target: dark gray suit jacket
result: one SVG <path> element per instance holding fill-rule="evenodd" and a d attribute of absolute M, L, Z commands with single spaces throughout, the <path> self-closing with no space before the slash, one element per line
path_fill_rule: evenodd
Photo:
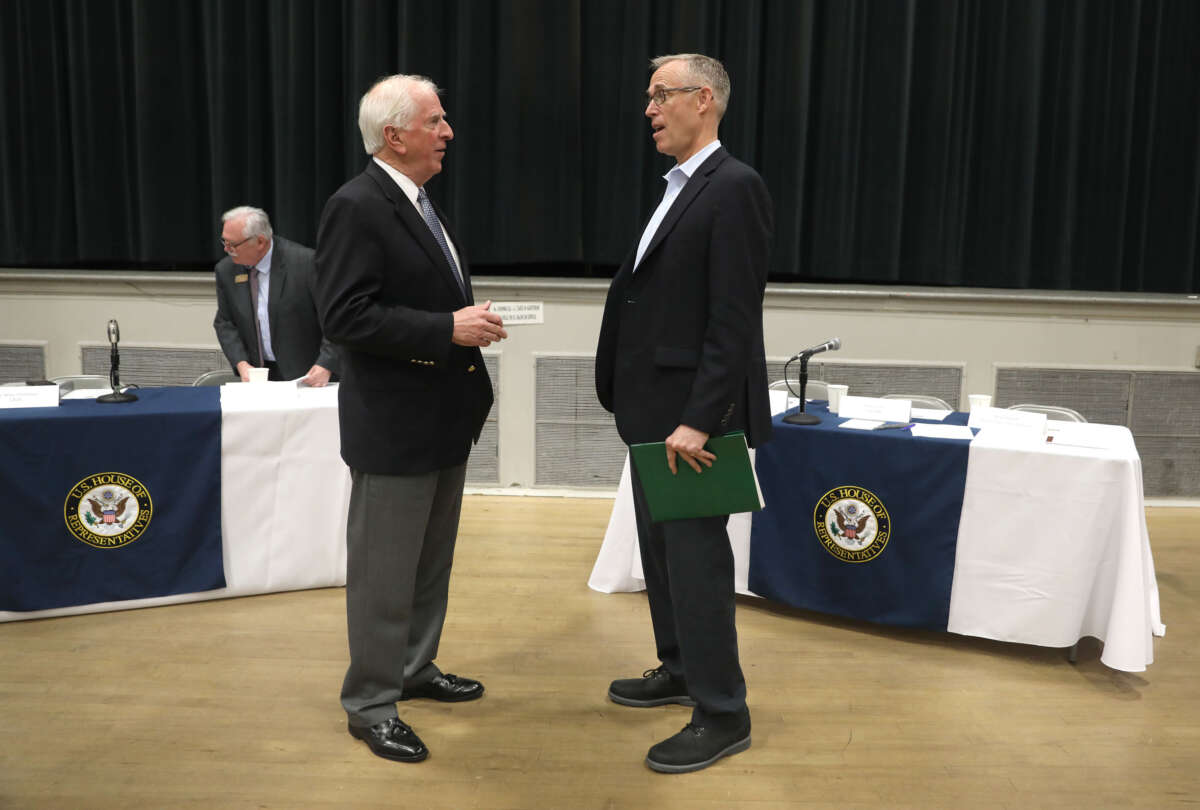
<path fill-rule="evenodd" d="M 337 375 L 340 370 L 336 349 L 323 337 L 314 297 L 314 250 L 275 235 L 272 260 L 269 276 L 268 315 L 272 346 L 280 372 L 285 380 L 303 377 L 315 363 Z M 223 351 L 235 373 L 238 362 L 246 361 L 254 365 L 257 359 L 257 341 L 249 288 L 247 268 L 236 264 L 227 256 L 216 264 L 217 310 L 213 325 Z"/>

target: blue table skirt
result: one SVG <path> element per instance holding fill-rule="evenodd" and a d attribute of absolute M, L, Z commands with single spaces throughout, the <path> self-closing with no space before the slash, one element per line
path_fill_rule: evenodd
<path fill-rule="evenodd" d="M 58 407 L 0 410 L 0 483 L 9 515 L 0 524 L 0 610 L 29 611 L 84 604 L 195 592 L 224 587 L 221 540 L 221 429 L 219 387 L 137 389 L 137 402 L 120 404 L 67 400 Z"/>
<path fill-rule="evenodd" d="M 861 431 L 836 427 L 845 420 L 829 414 L 823 403 L 811 403 L 807 410 L 822 419 L 819 425 L 793 426 L 775 416 L 773 440 L 757 450 L 756 468 L 767 507 L 752 519 L 748 586 L 759 595 L 798 607 L 889 624 L 946 630 L 958 528 L 966 476 L 969 441 L 916 438 L 907 430 Z M 965 424 L 966 414 L 952 414 L 945 423 Z"/>

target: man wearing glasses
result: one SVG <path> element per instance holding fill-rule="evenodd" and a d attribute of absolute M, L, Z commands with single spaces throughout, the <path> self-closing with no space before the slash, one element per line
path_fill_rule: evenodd
<path fill-rule="evenodd" d="M 235 372 L 247 383 L 251 368 L 268 368 L 270 380 L 303 379 L 307 385 L 324 386 L 338 370 L 335 349 L 323 337 L 313 298 L 314 269 L 313 250 L 274 235 L 267 214 L 259 208 L 240 206 L 224 213 L 220 243 L 228 255 L 216 264 L 217 308 L 213 326 L 223 351 Z"/>
<path fill-rule="evenodd" d="M 661 203 L 651 216 L 636 247 L 615 276 L 607 298 L 596 357 L 596 384 L 600 403 L 615 415 L 617 429 L 625 443 L 666 442 L 665 463 L 674 473 L 682 462 L 699 472 L 716 458 L 703 447 L 710 435 L 744 429 L 751 446 L 766 442 L 771 433 L 762 327 L 762 306 L 773 217 L 771 197 L 756 171 L 730 156 L 716 137 L 730 94 L 729 79 L 720 61 L 702 55 L 680 54 L 655 58 L 644 110 L 658 151 L 675 158 Z M 727 516 L 658 522 L 650 520 L 640 479 L 631 465 L 639 544 L 659 664 L 638 677 L 612 681 L 608 697 L 618 704 L 640 708 L 676 704 L 695 707 L 686 728 L 650 748 L 645 762 L 656 771 L 674 773 L 697 770 L 750 747 L 750 719 L 736 642 L 733 556 L 726 531 Z"/>

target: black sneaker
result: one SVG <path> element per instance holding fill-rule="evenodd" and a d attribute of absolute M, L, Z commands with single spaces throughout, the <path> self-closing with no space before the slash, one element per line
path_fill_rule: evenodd
<path fill-rule="evenodd" d="M 622 705 L 636 707 L 651 707 L 670 704 L 677 704 L 692 707 L 696 705 L 694 700 L 689 697 L 686 684 L 683 679 L 673 677 L 664 666 L 645 671 L 641 678 L 620 679 L 612 681 L 608 694 L 611 701 Z"/>

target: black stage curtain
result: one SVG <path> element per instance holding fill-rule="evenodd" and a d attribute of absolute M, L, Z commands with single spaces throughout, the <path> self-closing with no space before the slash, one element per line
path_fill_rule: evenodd
<path fill-rule="evenodd" d="M 396 72 L 426 73 L 442 86 L 456 141 L 430 192 L 448 209 L 477 271 L 603 276 L 624 258 L 661 193 L 670 161 L 654 152 L 642 110 L 649 56 L 695 50 L 722 58 L 732 77 L 733 95 L 720 136 L 731 152 L 760 169 L 777 203 L 773 279 L 1057 289 L 1190 292 L 1200 288 L 1200 3 L 1190 0 L 442 0 L 438 3 L 347 0 L 6 0 L 0 3 L 0 196 L 0 264 L 12 266 L 200 268 L 218 259 L 219 212 L 244 202 L 266 208 L 280 234 L 312 245 L 324 198 L 365 164 L 355 121 L 359 97 L 377 77 Z"/>

